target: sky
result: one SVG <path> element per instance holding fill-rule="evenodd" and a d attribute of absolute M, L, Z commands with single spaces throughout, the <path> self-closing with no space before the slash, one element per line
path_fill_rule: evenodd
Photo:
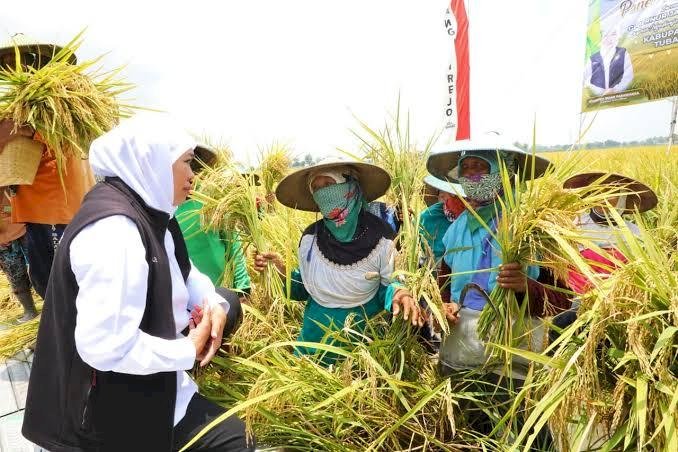
<path fill-rule="evenodd" d="M 34 0 L 28 12 L 22 2 L 3 2 L 0 29 L 3 38 L 20 31 L 36 39 L 65 43 L 86 26 L 85 40 L 78 54 L 81 61 L 105 54 L 102 65 L 107 69 L 124 65 L 123 77 L 137 86 L 130 95 L 136 105 L 164 110 L 181 120 L 191 132 L 228 145 L 239 159 L 252 164 L 261 149 L 276 141 L 291 146 L 295 155 L 330 155 L 338 148 L 357 151 L 357 143 L 351 132 L 361 120 L 378 129 L 395 110 L 399 96 L 402 113 L 409 113 L 411 135 L 422 144 L 442 130 L 446 88 L 445 77 L 449 43 L 444 36 L 445 0 L 286 0 L 161 1 L 149 0 L 98 2 L 87 0 Z M 574 142 L 582 125 L 594 121 L 583 141 L 613 140 L 626 141 L 668 134 L 671 103 L 665 100 L 580 115 L 588 0 L 470 0 L 471 131 L 473 137 L 490 130 L 500 131 L 508 141 L 531 142 L 533 123 L 536 117 L 538 143 L 547 145 Z"/>

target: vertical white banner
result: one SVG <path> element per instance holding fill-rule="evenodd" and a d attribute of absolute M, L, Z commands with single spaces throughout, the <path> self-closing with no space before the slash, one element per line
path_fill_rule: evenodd
<path fill-rule="evenodd" d="M 445 17 L 444 24 L 447 37 L 450 43 L 448 53 L 448 63 L 446 73 L 446 98 L 444 114 L 445 118 L 444 128 L 441 136 L 439 142 L 444 143 L 450 143 L 456 141 L 456 137 L 458 124 L 457 99 L 456 93 L 457 83 L 457 65 L 455 45 L 455 38 L 457 34 L 457 24 L 456 19 L 452 13 L 449 6 L 445 13 Z"/>

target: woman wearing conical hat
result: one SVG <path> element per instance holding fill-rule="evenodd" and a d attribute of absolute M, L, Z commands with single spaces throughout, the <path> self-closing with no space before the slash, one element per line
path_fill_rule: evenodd
<path fill-rule="evenodd" d="M 499 245 L 476 217 L 467 210 L 454 221 L 443 237 L 445 252 L 442 271 L 443 275 L 452 275 L 443 294 L 449 301 L 445 306 L 447 318 L 453 326 L 440 351 L 441 371 L 446 372 L 457 369 L 475 369 L 483 366 L 487 360 L 485 353 L 485 345 L 477 335 L 477 324 L 481 311 L 486 308 L 486 298 L 474 290 L 467 290 L 468 286 L 478 287 L 488 294 L 497 286 L 514 291 L 520 300 L 522 295 L 527 296 L 530 316 L 539 317 L 546 315 L 547 306 L 566 310 L 570 305 L 569 300 L 543 283 L 554 285 L 553 278 L 537 266 L 526 266 L 521 262 L 502 262 Z M 505 166 L 511 177 L 517 174 L 522 181 L 542 176 L 549 165 L 548 160 L 528 154 L 513 145 L 506 145 L 499 137 L 487 136 L 481 139 L 458 141 L 432 154 L 428 159 L 427 168 L 433 176 L 459 183 L 462 187 L 466 197 L 478 216 L 491 228 L 495 228 L 501 212 L 501 205 L 497 201 L 503 190 L 500 167 Z M 498 267 L 498 271 L 480 271 Z"/>
<path fill-rule="evenodd" d="M 594 183 L 604 184 L 613 193 L 618 194 L 606 200 L 610 206 L 595 206 L 588 212 L 578 217 L 575 221 L 577 227 L 598 249 L 580 247 L 579 253 L 587 262 L 595 273 L 603 277 L 610 274 L 621 263 L 626 263 L 626 258 L 618 247 L 621 238 L 620 228 L 610 210 L 615 209 L 620 216 L 636 211 L 643 212 L 653 209 L 658 201 L 655 193 L 646 185 L 629 177 L 617 174 L 593 172 L 572 176 L 563 183 L 564 188 L 575 189 L 589 186 Z M 591 282 L 585 275 L 573 269 L 568 272 L 568 284 L 570 289 L 577 294 L 582 294 L 591 289 Z M 577 319 L 578 302 L 574 302 L 571 309 L 554 317 L 552 322 L 560 331 L 572 324 Z M 635 235 L 639 235 L 639 228 L 632 222 L 625 219 L 623 227 Z M 551 341 L 555 340 L 559 334 L 557 330 L 549 332 Z"/>
<path fill-rule="evenodd" d="M 461 199 L 464 195 L 463 188 L 458 184 L 454 184 L 437 178 L 431 175 L 429 175 L 424 178 L 425 186 L 424 200 L 428 207 L 420 215 L 420 228 L 423 236 L 427 242 L 436 262 L 440 262 L 445 252 L 443 241 L 443 237 L 451 224 L 465 210 L 465 206 Z"/>
<path fill-rule="evenodd" d="M 298 339 L 307 342 L 322 342 L 326 333 L 325 328 L 341 329 L 349 315 L 355 316 L 353 329 L 364 330 L 366 320 L 386 310 L 390 310 L 415 324 L 422 324 L 419 307 L 406 289 L 390 280 L 394 269 L 394 233 L 389 225 L 365 209 L 366 203 L 383 195 L 390 187 L 390 176 L 382 169 L 374 165 L 341 159 L 331 158 L 291 174 L 281 181 L 276 191 L 278 201 L 291 208 L 320 213 L 322 218 L 306 228 L 301 238 L 298 251 L 299 267 L 291 272 L 293 299 L 306 301 L 302 330 Z M 262 271 L 270 261 L 285 275 L 285 266 L 277 253 L 266 253 L 255 256 L 255 270 Z M 300 347 L 296 351 L 302 354 L 314 354 L 316 350 Z M 325 356 L 322 362 L 331 363 L 335 358 Z"/>
<path fill-rule="evenodd" d="M 87 167 L 78 158 L 67 158 L 60 175 L 55 156 L 43 143 L 42 155 L 32 185 L 13 185 L 17 182 L 0 180 L 0 185 L 10 185 L 11 219 L 12 223 L 22 223 L 26 225 L 25 243 L 30 278 L 34 289 L 44 299 L 56 247 L 66 227 L 78 210 L 85 194 L 94 183 Z M 5 44 L 0 44 L 0 70 L 14 69 L 18 65 L 38 69 L 49 63 L 61 49 L 58 45 L 31 40 L 20 34 L 16 34 Z M 0 124 L 0 152 L 14 137 L 14 132 L 20 135 L 42 143 L 41 137 L 31 128 L 22 124 L 16 125 L 9 119 L 1 119 Z M 71 54 L 67 61 L 73 64 L 76 62 L 75 54 Z"/>
<path fill-rule="evenodd" d="M 646 185 L 627 176 L 600 172 L 592 172 L 573 176 L 564 182 L 564 188 L 579 188 L 586 187 L 594 183 L 600 183 L 607 187 L 614 196 L 607 200 L 610 206 L 595 206 L 587 213 L 580 216 L 576 221 L 577 228 L 598 247 L 609 254 L 605 257 L 596 251 L 586 248 L 580 249 L 580 254 L 592 264 L 593 270 L 600 274 L 608 274 L 616 267 L 609 257 L 619 262 L 625 262 L 625 258 L 618 248 L 620 227 L 610 213 L 611 209 L 615 209 L 620 216 L 636 211 L 643 212 L 650 210 L 656 206 L 658 201 L 655 193 Z M 573 291 L 580 294 L 586 292 L 590 287 L 590 282 L 584 275 L 572 270 L 569 275 L 569 284 Z M 636 236 L 639 232 L 638 228 L 632 221 L 624 220 L 624 226 Z"/>
<path fill-rule="evenodd" d="M 237 292 L 242 302 L 249 295 L 251 283 L 247 268 L 247 263 L 242 245 L 237 234 L 232 231 L 209 230 L 204 228 L 200 218 L 199 212 L 203 204 L 195 199 L 188 199 L 178 207 L 175 214 L 185 240 L 191 261 L 203 273 L 208 276 L 216 287 L 229 287 Z M 211 167 L 217 163 L 218 157 L 218 151 L 207 144 L 199 144 L 196 148 L 196 158 L 192 165 L 193 172 L 197 175 L 207 167 Z"/>

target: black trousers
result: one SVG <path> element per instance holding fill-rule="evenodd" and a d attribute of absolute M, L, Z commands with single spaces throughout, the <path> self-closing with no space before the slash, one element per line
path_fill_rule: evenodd
<path fill-rule="evenodd" d="M 225 339 L 236 331 L 241 322 L 243 314 L 240 301 L 240 297 L 242 294 L 230 289 L 222 287 L 215 288 L 216 292 L 228 302 L 230 306 L 225 327 L 224 326 L 223 337 Z"/>
<path fill-rule="evenodd" d="M 217 425 L 187 450 L 192 451 L 253 451 L 255 446 L 253 437 L 248 445 L 247 441 L 244 422 L 235 416 L 231 416 Z M 227 410 L 196 393 L 188 405 L 186 414 L 174 429 L 174 450 L 179 450 L 185 445 L 207 425 Z M 242 318 L 242 310 L 239 298 L 240 294 L 227 288 L 217 287 L 216 292 L 229 302 L 230 306 L 226 324 L 224 328 L 223 337 L 227 337 L 236 331 Z"/>
<path fill-rule="evenodd" d="M 218 424 L 187 450 L 192 451 L 254 451 L 256 443 L 253 437 L 248 444 L 244 422 L 234 415 Z M 226 412 L 226 410 L 196 393 L 189 403 L 186 414 L 174 429 L 174 444 L 173 448 L 176 452 L 182 448 L 209 423 L 222 414 Z"/>
<path fill-rule="evenodd" d="M 27 223 L 24 242 L 30 280 L 33 287 L 40 297 L 44 299 L 56 248 L 61 239 L 66 225 L 61 224 L 54 225 Z"/>

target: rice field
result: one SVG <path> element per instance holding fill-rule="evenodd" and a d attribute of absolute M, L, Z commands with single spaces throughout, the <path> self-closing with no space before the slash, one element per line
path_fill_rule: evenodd
<path fill-rule="evenodd" d="M 521 388 L 490 379 L 480 371 L 458 372 L 450 378 L 439 375 L 435 357 L 428 354 L 409 325 L 382 315 L 371 322 L 364 339 L 356 341 L 350 318 L 340 331 L 327 333 L 328 345 L 312 345 L 322 353 L 336 354 L 342 358 L 329 368 L 294 354 L 292 347 L 300 330 L 304 304 L 289 299 L 290 290 L 274 272 L 253 277 L 253 294 L 241 327 L 210 366 L 193 371 L 203 393 L 244 419 L 262 448 L 282 448 L 286 450 L 373 451 L 540 450 L 678 450 L 678 218 L 678 147 L 668 152 L 665 146 L 543 153 L 561 169 L 524 188 L 518 203 L 537 212 L 549 207 L 557 215 L 588 206 L 580 200 L 554 202 L 566 177 L 581 171 L 604 170 L 631 176 L 655 189 L 660 199 L 657 208 L 634 219 L 641 229 L 640 238 L 621 227 L 627 263 L 605 280 L 592 276 L 597 288 L 582 298 L 578 320 L 543 351 L 526 351 L 509 342 L 496 343 L 497 358 L 506 362 L 519 358 L 525 364 L 528 376 Z M 296 248 L 303 229 L 315 219 L 313 214 L 292 211 L 273 201 L 262 216 L 255 204 L 242 195 L 265 197 L 264 189 L 245 177 L 228 177 L 228 187 L 218 187 L 223 176 L 209 172 L 197 198 L 206 202 L 205 222 L 241 232 L 250 256 L 254 248 L 281 251 L 290 270 L 296 263 Z M 378 132 L 366 127 L 357 131 L 365 145 L 351 152 L 398 171 L 396 189 L 385 198 L 414 212 L 404 217 L 397 272 L 435 309 L 439 303 L 430 265 L 413 264 L 422 249 L 416 234 L 422 202 L 413 201 L 421 187 L 420 179 L 425 158 L 411 159 L 428 151 L 410 143 L 405 126 L 396 124 Z M 590 275 L 588 264 L 570 254 L 576 237 L 565 227 L 553 240 L 563 239 L 564 246 L 552 250 L 555 257 Z M 4 319 L 20 316 L 20 309 L 9 308 L 7 285 L 0 278 L 0 301 Z M 282 171 L 268 171 L 266 190 L 282 177 Z"/>
<path fill-rule="evenodd" d="M 636 220 L 643 227 L 642 245 L 631 237 L 627 272 L 606 281 L 604 292 L 595 292 L 585 305 L 591 314 L 581 316 L 576 326 L 543 353 L 528 353 L 508 347 L 503 349 L 528 361 L 529 377 L 523 388 L 508 388 L 506 397 L 496 397 L 497 387 L 475 372 L 461 373 L 448 380 L 437 373 L 435 358 L 428 355 L 407 326 L 383 318 L 373 321 L 371 339 L 352 344 L 350 321 L 340 332 L 327 334 L 344 347 L 320 346 L 325 352 L 339 354 L 345 359 L 328 369 L 308 359 L 295 357 L 291 349 L 300 328 L 303 305 L 282 294 L 264 295 L 256 288 L 242 328 L 231 340 L 231 353 L 222 355 L 212 366 L 198 375 L 203 391 L 246 419 L 248 426 L 263 445 L 298 450 L 454 450 L 481 448 L 489 450 L 587 450 L 598 446 L 605 450 L 671 450 L 676 443 L 678 388 L 675 365 L 678 321 L 678 268 L 676 264 L 678 153 L 659 147 L 550 153 L 546 155 L 564 170 L 543 180 L 538 189 L 552 190 L 572 173 L 597 169 L 627 174 L 650 185 L 660 195 L 660 206 Z M 294 262 L 294 248 L 302 228 L 313 219 L 300 220 L 299 214 L 278 206 L 266 219 L 262 236 Z M 385 167 L 396 168 L 413 148 L 397 138 L 396 128 L 374 134 L 370 128 L 365 135 L 365 155 L 374 160 L 386 156 Z M 402 240 L 398 271 L 408 275 L 408 257 L 417 246 Z M 396 175 L 400 186 L 411 187 L 419 182 L 407 174 L 419 174 L 415 167 Z M 613 339 L 615 346 L 607 349 L 615 358 L 601 361 L 595 352 Z M 474 423 L 478 416 L 486 417 L 491 427 L 480 434 Z M 402 231 L 414 228 L 417 216 L 408 217 Z M 282 241 L 277 237 L 281 229 L 294 240 Z M 386 196 L 392 203 L 403 199 L 396 192 Z M 540 202 L 547 203 L 550 197 L 545 194 Z M 630 293 L 637 302 L 629 305 Z M 657 281 L 651 281 L 648 274 L 654 274 Z"/>

